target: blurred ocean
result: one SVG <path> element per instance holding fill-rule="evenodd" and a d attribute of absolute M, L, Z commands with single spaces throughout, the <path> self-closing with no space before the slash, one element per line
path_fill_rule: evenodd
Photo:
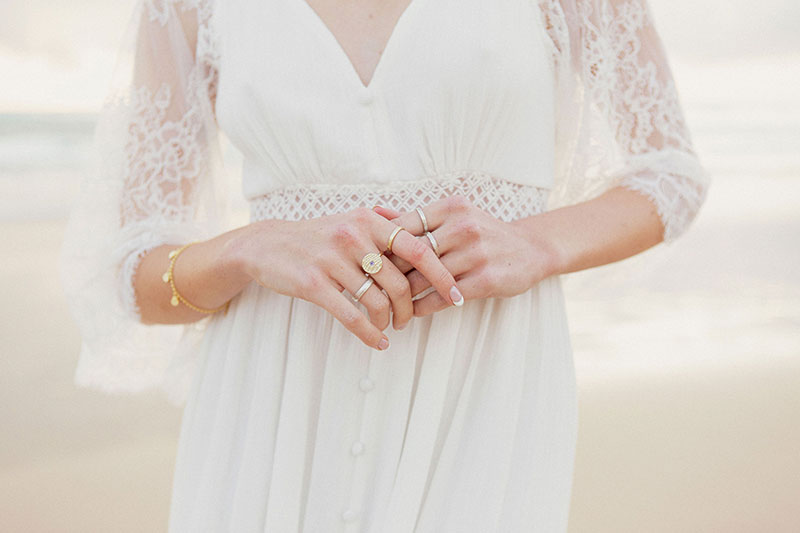
<path fill-rule="evenodd" d="M 92 143 L 96 114 L 0 114 L 0 220 L 7 221 L 36 220 L 62 218 L 68 214 L 72 199 L 77 191 L 81 180 L 92 156 Z"/>

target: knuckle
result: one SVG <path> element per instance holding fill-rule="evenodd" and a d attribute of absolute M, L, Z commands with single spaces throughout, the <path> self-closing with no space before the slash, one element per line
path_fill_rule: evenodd
<path fill-rule="evenodd" d="M 438 279 L 438 284 L 451 284 L 452 278 L 450 272 L 445 269 L 442 269 L 439 273 L 437 277 Z"/>
<path fill-rule="evenodd" d="M 426 257 L 426 255 L 430 250 L 427 245 L 423 243 L 421 239 L 415 239 L 409 251 L 409 256 L 410 260 L 413 264 L 417 264 Z"/>
<path fill-rule="evenodd" d="M 491 269 L 484 269 L 480 277 L 480 286 L 484 294 L 489 295 L 493 293 L 497 284 L 497 277 Z"/>
<path fill-rule="evenodd" d="M 300 273 L 300 280 L 298 283 L 298 287 L 302 298 L 310 300 L 320 293 L 324 283 L 323 276 L 315 269 L 306 269 Z"/>
<path fill-rule="evenodd" d="M 333 241 L 338 244 L 344 246 L 349 246 L 354 244 L 357 239 L 355 229 L 350 224 L 344 223 L 338 223 L 332 229 L 332 233 Z"/>
<path fill-rule="evenodd" d="M 462 212 L 468 209 L 471 205 L 470 200 L 465 196 L 461 194 L 456 194 L 449 197 L 447 207 L 449 212 Z"/>
<path fill-rule="evenodd" d="M 409 281 L 407 277 L 403 276 L 399 276 L 388 283 L 389 286 L 387 290 L 392 294 L 394 294 L 403 297 L 410 295 L 411 290 Z"/>
<path fill-rule="evenodd" d="M 366 207 L 359 207 L 352 210 L 352 215 L 354 221 L 360 224 L 365 224 L 369 222 L 371 218 L 375 213 L 370 209 Z"/>
<path fill-rule="evenodd" d="M 376 299 L 375 306 L 375 310 L 382 315 L 387 313 L 390 309 L 390 301 L 382 294 Z"/>
<path fill-rule="evenodd" d="M 355 329 L 360 323 L 363 317 L 362 313 L 357 309 L 353 308 L 342 312 L 340 319 L 343 325 L 349 329 Z"/>
<path fill-rule="evenodd" d="M 479 222 L 471 218 L 465 218 L 458 222 L 457 230 L 469 239 L 474 241 L 475 240 L 479 240 L 481 236 L 481 228 Z"/>
<path fill-rule="evenodd" d="M 484 265 L 488 263 L 489 259 L 489 251 L 487 245 L 483 242 L 478 242 L 474 244 L 474 250 L 477 262 L 480 265 Z"/>

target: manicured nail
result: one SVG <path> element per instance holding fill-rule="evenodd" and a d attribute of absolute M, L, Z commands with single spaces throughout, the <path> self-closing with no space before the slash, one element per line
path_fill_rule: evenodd
<path fill-rule="evenodd" d="M 463 296 L 455 285 L 450 288 L 450 295 L 454 305 L 459 306 L 463 305 L 464 301 Z"/>
<path fill-rule="evenodd" d="M 389 343 L 388 339 L 386 337 L 382 338 L 377 347 L 381 350 L 385 350 L 389 347 Z"/>
<path fill-rule="evenodd" d="M 407 323 L 401 325 L 396 328 L 396 330 L 401 330 L 405 329 L 408 325 L 408 321 Z"/>
<path fill-rule="evenodd" d="M 382 206 L 376 205 L 371 209 L 375 210 L 379 208 L 380 207 Z"/>

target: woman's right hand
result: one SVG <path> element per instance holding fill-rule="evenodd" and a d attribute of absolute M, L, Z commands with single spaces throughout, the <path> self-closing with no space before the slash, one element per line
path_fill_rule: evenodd
<path fill-rule="evenodd" d="M 283 294 L 307 300 L 324 308 L 367 345 L 382 350 L 388 348 L 388 339 L 381 331 L 388 326 L 391 309 L 394 329 L 403 329 L 414 315 L 410 286 L 407 277 L 384 256 L 380 271 L 371 275 L 375 282 L 358 301 L 368 309 L 369 319 L 360 311 L 351 298 L 342 294 L 343 289 L 353 295 L 367 278 L 360 264 L 365 254 L 372 252 L 380 254 L 387 250 L 388 238 L 397 225 L 369 208 L 357 208 L 348 212 L 299 221 L 267 220 L 255 222 L 241 229 L 232 250 L 245 273 L 262 286 Z M 404 229 L 396 235 L 392 245 L 392 253 L 408 262 L 428 280 L 446 302 L 463 302 L 453 277 L 429 247 Z"/>

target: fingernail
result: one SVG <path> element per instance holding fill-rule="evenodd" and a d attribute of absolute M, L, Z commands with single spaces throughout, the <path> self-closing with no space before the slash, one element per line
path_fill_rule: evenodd
<path fill-rule="evenodd" d="M 396 330 L 402 330 L 406 328 L 408 324 L 408 322 L 406 323 L 401 325 L 396 328 Z"/>
<path fill-rule="evenodd" d="M 382 206 L 376 205 L 371 208 L 374 210 Z"/>
<path fill-rule="evenodd" d="M 377 347 L 381 350 L 385 350 L 389 347 L 389 343 L 388 339 L 386 337 L 382 338 Z"/>
<path fill-rule="evenodd" d="M 462 295 L 455 284 L 450 290 L 450 296 L 452 300 L 454 305 L 459 306 L 463 305 L 464 300 Z"/>

